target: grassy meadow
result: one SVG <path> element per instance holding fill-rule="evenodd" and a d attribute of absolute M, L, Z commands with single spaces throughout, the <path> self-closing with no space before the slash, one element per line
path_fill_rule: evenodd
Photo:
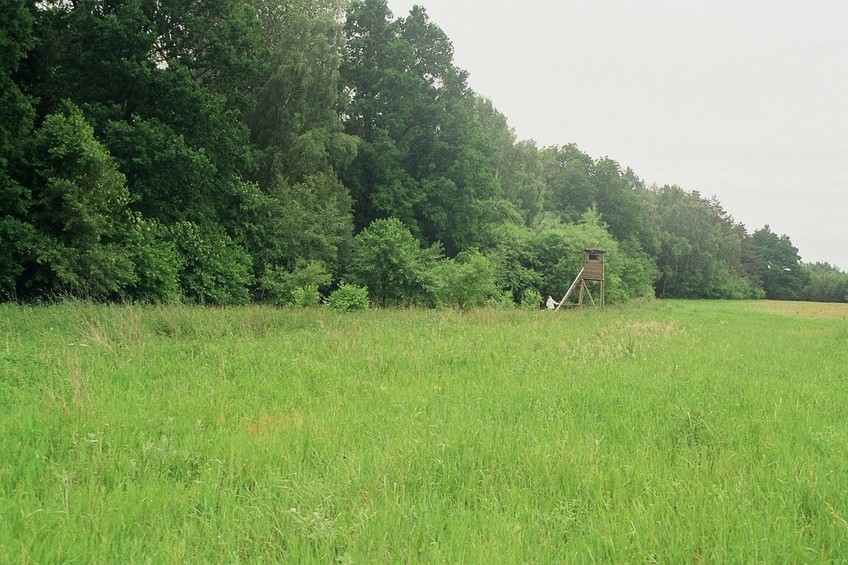
<path fill-rule="evenodd" d="M 182 306 L 113 307 L 78 304 L 38 307 L 0 305 L 0 563 L 290 562 L 341 563 L 773 562 L 786 563 L 848 562 L 848 305 L 765 302 L 654 302 L 567 312 L 482 310 L 468 312 L 411 310 L 339 314 L 326 309 L 288 310 L 260 307 L 210 309 Z"/>

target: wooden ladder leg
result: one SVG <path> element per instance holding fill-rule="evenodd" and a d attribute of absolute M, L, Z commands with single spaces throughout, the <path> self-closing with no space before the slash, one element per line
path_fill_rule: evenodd
<path fill-rule="evenodd" d="M 576 286 L 582 279 L 583 269 L 581 269 L 577 276 L 560 302 L 555 311 L 559 310 L 567 300 L 570 295 L 573 291 Z"/>

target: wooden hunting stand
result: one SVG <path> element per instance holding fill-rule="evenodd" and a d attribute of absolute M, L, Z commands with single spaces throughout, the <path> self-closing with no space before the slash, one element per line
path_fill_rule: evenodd
<path fill-rule="evenodd" d="M 585 249 L 584 254 L 583 267 L 556 308 L 556 312 L 564 305 L 571 294 L 579 285 L 580 288 L 578 301 L 576 306 L 582 307 L 584 302 L 584 293 L 588 296 L 593 306 L 597 306 L 585 281 L 594 281 L 599 283 L 599 305 L 602 309 L 605 304 L 605 286 L 604 257 L 605 251 L 593 249 Z"/>

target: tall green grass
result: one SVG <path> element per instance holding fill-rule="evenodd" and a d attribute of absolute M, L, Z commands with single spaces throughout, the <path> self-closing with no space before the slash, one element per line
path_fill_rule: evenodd
<path fill-rule="evenodd" d="M 493 562 L 845 562 L 848 553 L 848 307 L 758 302 L 655 302 L 608 309 L 560 313 L 516 311 L 375 311 L 341 314 L 319 309 L 62 306 L 42 307 L 0 306 L 0 562 Z"/>

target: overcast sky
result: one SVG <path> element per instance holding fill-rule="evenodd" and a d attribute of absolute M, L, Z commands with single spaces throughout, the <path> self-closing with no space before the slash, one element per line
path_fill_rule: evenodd
<path fill-rule="evenodd" d="M 454 43 L 456 65 L 470 73 L 470 88 L 489 98 L 508 119 L 520 139 L 535 139 L 540 146 L 573 143 L 595 158 L 607 156 L 632 169 L 649 184 L 675 184 L 708 197 L 715 195 L 732 215 L 752 232 L 768 223 L 777 234 L 788 234 L 805 261 L 826 261 L 848 270 L 848 31 L 848 0 L 706 0 L 523 0 L 387 0 L 396 18 L 407 15 L 413 4 L 421 4 Z"/>

